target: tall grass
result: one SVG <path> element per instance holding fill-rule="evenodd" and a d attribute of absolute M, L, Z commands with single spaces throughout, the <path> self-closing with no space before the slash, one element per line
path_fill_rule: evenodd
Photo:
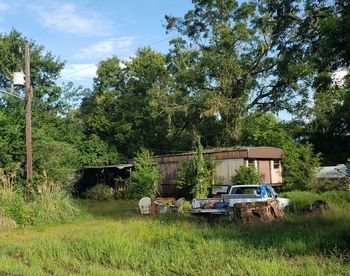
<path fill-rule="evenodd" d="M 33 212 L 33 224 L 47 224 L 60 222 L 64 221 L 68 221 L 78 217 L 82 214 L 82 211 L 78 205 L 74 203 L 72 198 L 66 191 L 59 189 L 52 189 L 36 195 L 35 196 L 33 201 L 29 203 L 32 208 Z"/>
<path fill-rule="evenodd" d="M 0 211 L 2 216 L 12 219 L 19 225 L 23 226 L 28 225 L 45 224 L 54 223 L 71 220 L 82 214 L 81 210 L 66 191 L 59 189 L 52 189 L 44 191 L 41 193 L 35 194 L 31 200 L 27 200 L 25 194 L 19 189 L 11 185 L 0 186 Z"/>
<path fill-rule="evenodd" d="M 317 200 L 322 200 L 326 202 L 334 208 L 344 207 L 349 208 L 348 204 L 350 204 L 350 192 L 346 191 L 338 191 L 326 192 L 318 194 L 317 193 L 301 191 L 295 191 L 291 192 L 282 193 L 280 197 L 286 197 L 290 199 L 290 204 L 286 210 L 294 213 L 299 214 L 304 213 L 308 206 Z"/>
<path fill-rule="evenodd" d="M 12 232 L 0 233 L 0 273 L 44 275 L 49 274 L 116 275 L 245 275 L 349 275 L 350 271 L 349 232 L 350 214 L 336 209 L 316 217 L 287 215 L 286 220 L 267 224 L 214 224 L 179 214 L 172 214 L 154 217 L 140 215 L 133 210 L 138 206 L 136 201 L 112 201 L 106 202 L 86 201 L 89 212 L 96 217 L 76 223 L 43 227 L 38 232 L 36 228 Z"/>
<path fill-rule="evenodd" d="M 22 230 L 0 232 L 0 274 L 53 275 L 69 274 L 80 275 L 251 275 L 350 275 L 350 205 L 347 194 L 330 194 L 312 195 L 308 193 L 295 193 L 290 195 L 292 201 L 298 198 L 301 205 L 315 197 L 328 198 L 331 209 L 318 216 L 287 214 L 284 220 L 266 224 L 213 223 L 211 219 L 205 220 L 196 219 L 185 214 L 168 214 L 156 217 L 139 215 L 135 210 L 137 201 L 78 201 L 85 205 L 92 217 L 73 223 L 29 228 Z"/>

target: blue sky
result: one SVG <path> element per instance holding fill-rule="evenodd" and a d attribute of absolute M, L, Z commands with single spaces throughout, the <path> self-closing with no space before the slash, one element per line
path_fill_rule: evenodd
<path fill-rule="evenodd" d="M 0 0 L 0 32 L 8 33 L 14 27 L 27 38 L 31 38 L 57 56 L 66 61 L 66 66 L 62 73 L 62 81 L 66 82 L 70 81 L 90 88 L 96 69 L 96 63 L 111 56 L 116 55 L 122 59 L 126 59 L 134 54 L 139 47 L 150 45 L 154 49 L 165 53 L 168 48 L 168 40 L 172 35 L 166 35 L 164 26 L 165 22 L 164 15 L 181 16 L 192 7 L 191 0 L 82 0 L 72 1 L 46 0 L 33 0 L 29 1 L 21 0 L 14 1 Z"/>

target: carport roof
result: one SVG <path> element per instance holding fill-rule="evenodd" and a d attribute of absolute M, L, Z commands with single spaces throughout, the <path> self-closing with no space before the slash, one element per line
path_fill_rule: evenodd
<path fill-rule="evenodd" d="M 120 169 L 131 168 L 135 165 L 133 164 L 117 164 L 113 165 L 109 165 L 93 166 L 89 166 L 83 168 L 85 169 L 98 169 L 115 168 Z"/>

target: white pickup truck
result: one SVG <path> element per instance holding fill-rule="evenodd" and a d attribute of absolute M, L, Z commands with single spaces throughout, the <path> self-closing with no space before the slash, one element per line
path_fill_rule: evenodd
<path fill-rule="evenodd" d="M 280 198 L 271 186 L 265 185 L 232 185 L 228 192 L 224 193 L 220 193 L 216 195 L 212 198 L 200 199 L 193 199 L 192 204 L 192 208 L 191 213 L 196 214 L 225 214 L 228 212 L 229 208 L 234 206 L 235 204 L 245 202 L 251 202 L 264 201 L 268 199 L 276 199 L 282 207 L 288 206 L 289 200 L 286 198 Z"/>

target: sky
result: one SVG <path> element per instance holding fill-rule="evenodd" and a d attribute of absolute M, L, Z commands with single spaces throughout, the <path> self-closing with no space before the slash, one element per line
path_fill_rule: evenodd
<path fill-rule="evenodd" d="M 161 52 L 166 52 L 168 48 L 168 42 L 174 34 L 166 35 L 164 15 L 183 16 L 192 6 L 191 0 L 78 0 L 74 1 L 46 0 L 18 0 L 14 1 L 0 0 L 0 32 L 9 33 L 13 27 L 26 37 L 35 41 L 53 54 L 66 62 L 66 66 L 62 72 L 60 82 L 72 81 L 77 85 L 82 85 L 86 87 L 91 87 L 96 71 L 96 64 L 100 61 L 117 54 L 120 59 L 125 60 L 133 56 L 139 47 L 149 46 Z"/>

